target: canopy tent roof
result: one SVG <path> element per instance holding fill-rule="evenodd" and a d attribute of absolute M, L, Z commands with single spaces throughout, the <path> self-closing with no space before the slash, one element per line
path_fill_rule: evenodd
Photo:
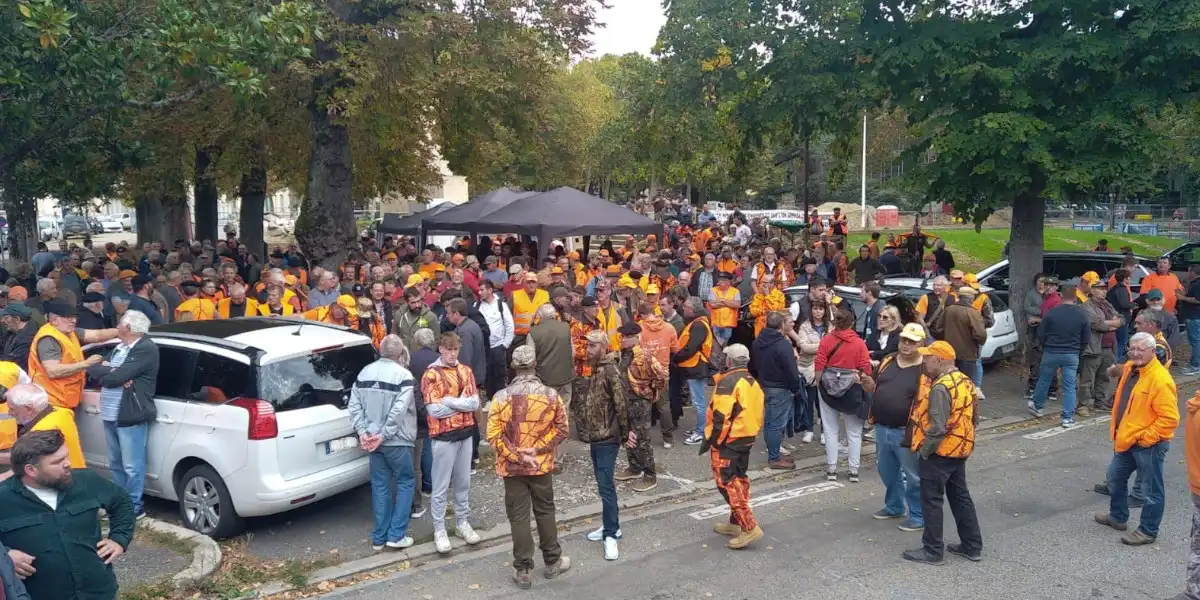
<path fill-rule="evenodd" d="M 425 232 L 440 231 L 452 231 L 472 233 L 493 233 L 498 231 L 488 223 L 488 216 L 519 199 L 531 196 L 536 193 L 504 188 L 499 188 L 475 198 L 470 201 L 439 213 L 421 217 L 421 227 Z"/>
<path fill-rule="evenodd" d="M 624 207 L 570 187 L 561 187 L 553 190 L 524 197 L 488 214 L 478 225 L 481 232 L 508 232 L 533 236 L 543 241 L 561 237 L 615 234 L 663 235 L 663 225 Z"/>
<path fill-rule="evenodd" d="M 405 216 L 395 213 L 385 213 L 378 228 L 378 233 L 382 234 L 405 235 L 415 235 L 420 231 L 422 220 L 459 206 L 450 202 L 446 202 L 433 207 Z"/>

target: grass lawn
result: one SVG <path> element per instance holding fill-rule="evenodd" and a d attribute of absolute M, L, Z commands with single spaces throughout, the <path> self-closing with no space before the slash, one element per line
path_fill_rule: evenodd
<path fill-rule="evenodd" d="M 1114 250 L 1127 245 L 1138 255 L 1153 257 L 1160 255 L 1180 245 L 1182 240 L 1164 237 L 1133 235 L 1105 232 L 1083 231 L 1056 228 L 1045 230 L 1045 250 L 1091 250 L 1101 238 L 1107 239 Z M 954 255 L 956 263 L 968 269 L 978 270 L 1000 260 L 1002 249 L 1010 234 L 1009 229 L 985 229 L 978 233 L 968 228 L 950 229 L 926 229 L 925 232 L 945 239 L 947 247 Z M 851 256 L 856 256 L 857 247 L 869 240 L 870 232 L 850 234 L 852 247 L 848 249 Z"/>

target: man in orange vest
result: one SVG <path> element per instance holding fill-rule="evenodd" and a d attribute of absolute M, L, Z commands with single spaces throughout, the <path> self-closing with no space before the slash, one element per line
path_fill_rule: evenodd
<path fill-rule="evenodd" d="M 29 360 L 30 377 L 48 393 L 52 406 L 74 409 L 80 402 L 85 381 L 87 368 L 102 361 L 104 357 L 98 354 L 84 360 L 81 344 L 97 343 L 113 339 L 117 336 L 117 329 L 87 330 L 76 330 L 77 309 L 73 305 L 62 303 L 48 303 L 44 305 L 47 321 L 38 331 L 33 338 Z"/>
<path fill-rule="evenodd" d="M 523 287 L 512 292 L 512 308 L 515 336 L 512 348 L 521 345 L 529 332 L 534 314 L 541 305 L 548 303 L 550 299 L 547 292 L 537 287 L 538 277 L 536 273 L 529 271 L 523 275 Z"/>
<path fill-rule="evenodd" d="M 705 387 L 709 373 L 709 357 L 711 356 L 714 337 L 708 315 L 703 302 L 697 297 L 691 297 L 684 303 L 683 312 L 684 319 L 688 323 L 679 339 L 680 350 L 673 355 L 672 361 L 677 368 L 680 377 L 686 381 L 692 404 L 696 410 L 698 428 L 683 441 L 687 445 L 697 445 L 703 442 L 707 407 L 707 400 Z"/>
<path fill-rule="evenodd" d="M 708 299 L 708 307 L 711 314 L 712 325 L 714 334 L 723 344 L 727 344 L 737 323 L 738 313 L 741 306 L 741 298 L 738 289 L 732 286 L 733 273 L 723 271 L 718 274 L 718 285 L 710 291 Z"/>

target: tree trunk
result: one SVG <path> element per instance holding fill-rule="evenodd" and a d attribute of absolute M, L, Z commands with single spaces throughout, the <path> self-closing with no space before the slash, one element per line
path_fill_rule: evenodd
<path fill-rule="evenodd" d="M 169 249 L 176 240 L 191 241 L 190 222 L 187 207 L 186 190 L 182 178 L 169 183 L 164 192 L 152 195 L 145 195 L 138 198 L 135 203 L 135 213 L 138 220 L 138 244 L 150 241 L 161 241 Z"/>
<path fill-rule="evenodd" d="M 798 187 L 802 187 L 803 201 L 803 222 L 807 223 L 811 213 L 809 187 L 809 154 L 810 140 L 811 136 L 806 135 L 804 142 L 804 147 L 801 168 L 797 173 L 800 179 Z M 803 243 L 805 248 L 810 248 L 809 234 L 811 226 L 805 228 L 802 237 Z"/>
<path fill-rule="evenodd" d="M 339 269 L 354 246 L 356 236 L 352 192 L 352 162 L 349 131 L 345 123 L 326 108 L 325 98 L 334 96 L 337 89 L 353 86 L 353 82 L 345 79 L 338 70 L 317 76 L 314 80 L 309 106 L 311 129 L 310 158 L 308 169 L 307 190 L 296 225 L 295 232 L 297 241 L 311 263 L 332 269 Z M 316 42 L 316 59 L 329 65 L 340 57 L 333 40 Z"/>
<path fill-rule="evenodd" d="M 148 242 L 161 241 L 166 248 L 170 248 L 171 240 L 167 240 L 162 237 L 163 230 L 162 201 L 143 195 L 135 198 L 134 204 L 138 246 L 140 246 Z"/>
<path fill-rule="evenodd" d="M 3 192 L 2 204 L 6 212 L 9 233 L 7 243 L 11 259 L 28 261 L 37 251 L 37 245 L 40 240 L 40 230 L 38 226 L 35 202 L 21 194 L 11 173 L 5 173 L 0 184 L 3 188 L 0 192 Z"/>
<path fill-rule="evenodd" d="M 265 263 L 266 258 L 263 219 L 265 212 L 267 181 L 265 146 L 260 139 L 255 144 L 254 149 L 253 163 L 243 172 L 239 190 L 240 196 L 239 233 L 241 242 L 246 245 L 250 253 L 259 255 Z"/>
<path fill-rule="evenodd" d="M 219 194 L 215 177 L 215 168 L 220 156 L 221 148 L 214 146 L 198 146 L 195 151 L 193 188 L 196 239 L 216 241 L 218 237 L 218 208 Z"/>
<path fill-rule="evenodd" d="M 1024 349 L 1029 342 L 1025 316 L 1022 310 L 1023 300 L 1027 292 L 1034 287 L 1033 277 L 1042 270 L 1043 256 L 1045 209 L 1045 202 L 1041 195 L 1047 183 L 1047 177 L 1042 173 L 1036 172 L 1030 185 L 1014 202 L 1011 225 L 1009 257 L 1009 291 L 1008 304 L 1012 309 L 1018 325 L 1017 329 Z"/>

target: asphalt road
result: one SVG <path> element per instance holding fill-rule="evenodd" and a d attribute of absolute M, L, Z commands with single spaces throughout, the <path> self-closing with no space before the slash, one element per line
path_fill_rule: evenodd
<path fill-rule="evenodd" d="M 574 559 L 571 572 L 552 582 L 536 576 L 533 591 L 518 591 L 509 580 L 510 547 L 504 545 L 429 563 L 382 579 L 333 593 L 337 600 L 383 600 L 396 597 L 433 598 L 582 598 L 675 600 L 696 599 L 820 598 L 824 600 L 986 598 L 1066 600 L 1103 599 L 1138 600 L 1172 598 L 1182 590 L 1191 512 L 1181 431 L 1167 458 L 1167 509 L 1157 544 L 1133 549 L 1119 543 L 1119 533 L 1091 522 L 1093 512 L 1107 508 L 1107 498 L 1090 490 L 1102 478 L 1111 455 L 1106 422 L 1094 423 L 1061 433 L 1052 425 L 985 436 L 969 462 L 968 477 L 984 533 L 984 559 L 978 564 L 950 555 L 945 566 L 933 567 L 902 561 L 900 551 L 919 546 L 919 533 L 901 533 L 892 521 L 875 521 L 869 516 L 881 506 L 882 487 L 872 469 L 864 469 L 862 483 L 838 487 L 772 503 L 754 509 L 767 535 L 748 550 L 731 552 L 711 529 L 714 518 L 698 519 L 690 514 L 718 503 L 720 498 L 688 504 L 671 504 L 624 516 L 620 561 L 605 562 L 599 544 L 585 541 L 582 528 L 561 534 L 565 553 Z M 752 491 L 755 497 L 824 483 L 816 475 Z M 947 509 L 948 541 L 955 541 L 952 519 Z M 1054 432 L 1046 437 L 1025 437 L 1040 431 Z"/>

